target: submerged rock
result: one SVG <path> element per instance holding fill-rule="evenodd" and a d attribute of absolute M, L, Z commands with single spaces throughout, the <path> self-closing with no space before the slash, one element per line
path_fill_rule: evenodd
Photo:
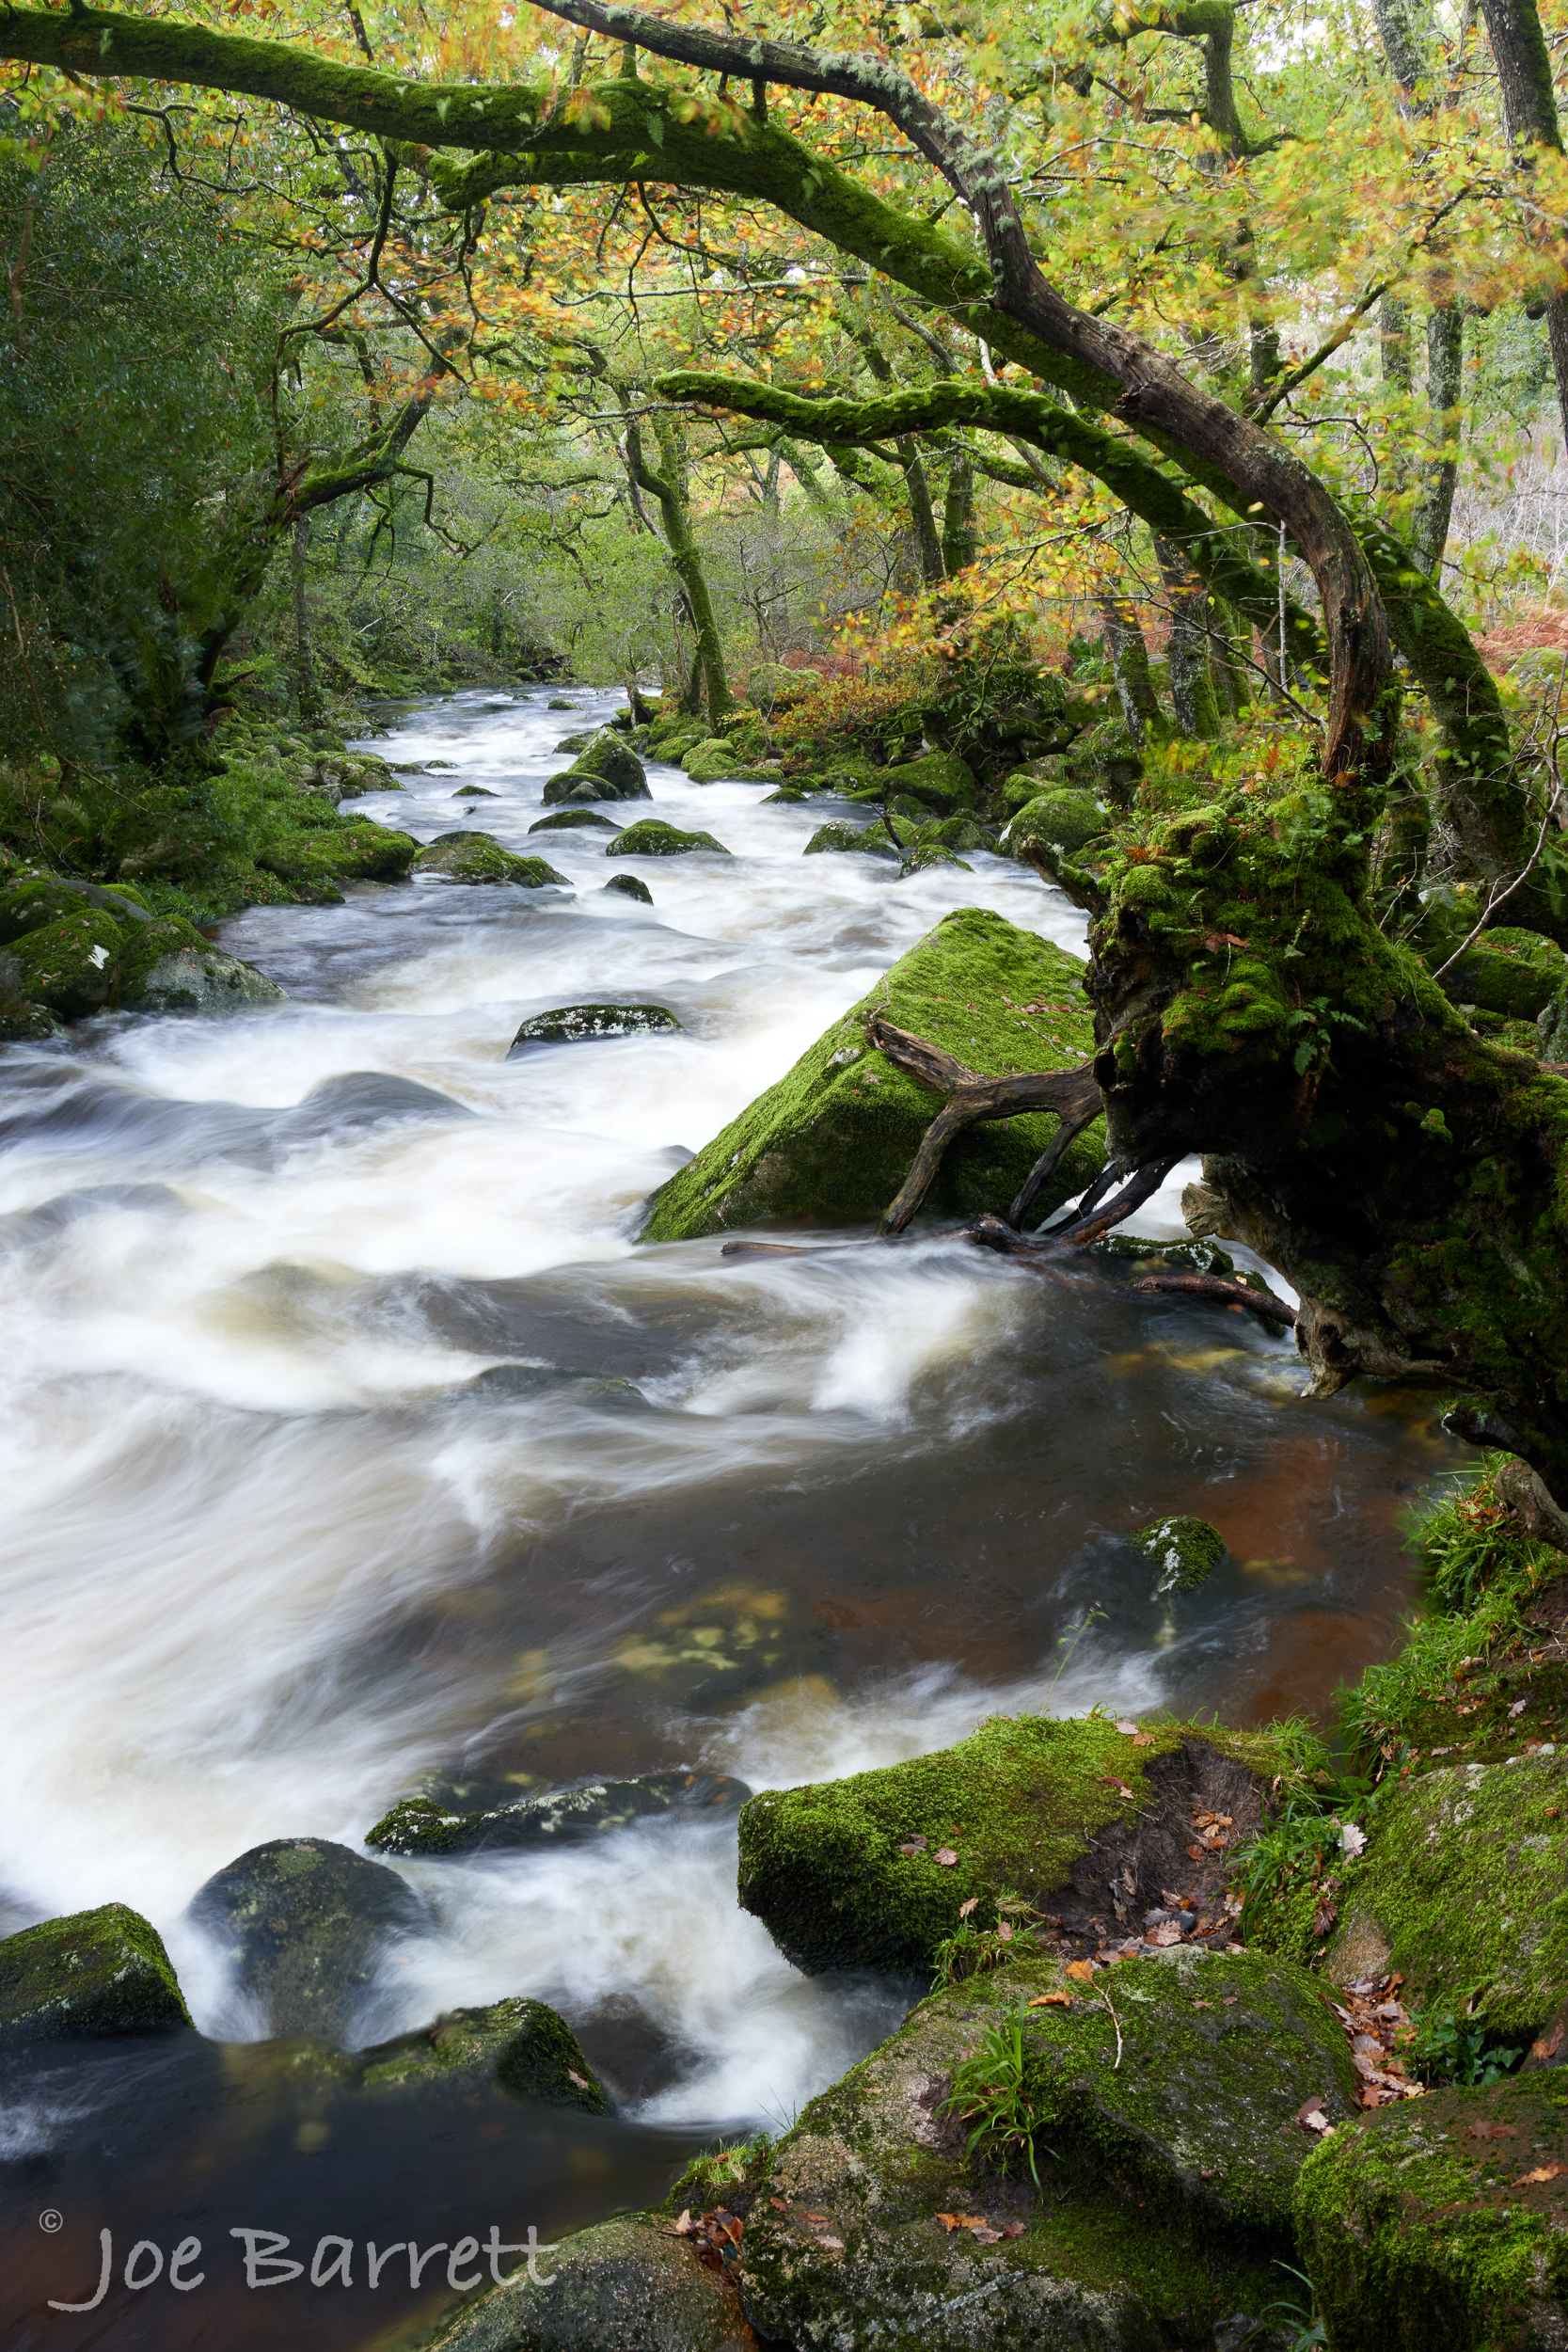
<path fill-rule="evenodd" d="M 566 878 L 541 858 L 523 857 L 508 850 L 491 836 L 481 832 L 458 830 L 442 834 L 418 853 L 413 862 L 416 872 L 435 875 L 452 882 L 470 885 L 509 884 L 531 889 L 556 884 L 568 885 Z"/>
<path fill-rule="evenodd" d="M 539 2264 L 537 2284 L 522 2269 L 471 2301 L 432 2339 L 427 2352 L 742 2352 L 749 2334 L 733 2284 L 699 2263 L 663 2217 L 625 2214 L 558 2241 Z"/>
<path fill-rule="evenodd" d="M 634 856 L 664 856 L 707 851 L 727 856 L 731 854 L 722 843 L 705 831 L 685 832 L 661 820 L 650 818 L 640 820 L 625 830 L 604 850 L 607 857 Z"/>
<path fill-rule="evenodd" d="M 431 2026 L 368 2048 L 360 2056 L 360 2085 L 370 2090 L 392 2090 L 433 2080 L 492 2085 L 515 2096 L 577 2106 L 593 2113 L 608 2113 L 606 2094 L 569 2026 L 555 2010 L 538 2000 L 514 1996 L 483 2008 L 456 2010 L 443 2014 Z"/>
<path fill-rule="evenodd" d="M 1424 1772 L 1381 1802 L 1369 1851 L 1344 1870 L 1338 1929 L 1325 1960 L 1327 1973 L 1338 1980 L 1392 1969 L 1403 1973 L 1405 2002 L 1440 2012 L 1466 2010 L 1473 1996 L 1489 2030 L 1532 2038 L 1568 1997 L 1568 1754 L 1528 1753 L 1491 1766 L 1473 1763 Z M 1303 1890 L 1301 1903 L 1313 1906 L 1316 1890 Z"/>
<path fill-rule="evenodd" d="M 451 1812 L 426 1796 L 402 1799 L 367 1835 L 365 1842 L 380 1851 L 404 1855 L 515 1851 L 580 1843 L 646 1819 L 684 1815 L 721 1818 L 737 1811 L 752 1792 L 733 1776 L 678 1770 L 628 1780 L 594 1783 L 473 1813 Z"/>
<path fill-rule="evenodd" d="M 426 1906 L 397 1873 L 328 1840 L 304 1838 L 273 1840 L 249 1851 L 203 1883 L 190 1904 L 189 1916 L 213 1936 L 231 1967 L 240 1990 L 262 2004 L 272 2034 L 313 2033 L 335 2039 L 350 2037 L 389 1946 L 428 1927 Z"/>
<path fill-rule="evenodd" d="M 747 2318 L 767 2338 L 848 2352 L 908 2344 L 928 2352 L 1059 2345 L 1076 2352 L 1155 2352 L 1156 2346 L 1273 2342 L 1263 2314 L 1281 2296 L 1277 2260 L 1291 2256 L 1291 2195 L 1314 2139 L 1297 2113 L 1309 2099 L 1334 2122 L 1351 2114 L 1354 2077 L 1347 2048 L 1311 1977 L 1289 1964 L 1188 1951 L 1123 1963 L 1082 1985 L 1043 1958 L 1027 1956 L 929 1996 L 871 2057 L 814 2101 L 755 2168 L 736 2272 Z M 966 2059 L 1017 2029 L 1022 2092 L 1036 2120 L 1037 2189 L 1023 2156 L 985 2138 L 965 2154 L 974 2122 L 951 2111 L 955 2074 Z"/>
<path fill-rule="evenodd" d="M 151 2034 L 190 2026 L 191 2021 L 161 1936 L 147 1919 L 122 1903 L 116 1902 L 44 1922 L 0 1940 L 0 2045 L 35 2041 Z"/>
<path fill-rule="evenodd" d="M 119 962 L 119 1005 L 123 1009 L 160 1014 L 224 1014 L 288 999 L 288 991 L 251 964 L 196 936 L 169 941 L 165 934 L 175 927 L 162 920 L 133 940 Z"/>
<path fill-rule="evenodd" d="M 650 906 L 655 903 L 652 892 L 641 878 L 628 874 L 614 876 L 604 887 L 605 893 L 612 893 Z"/>
<path fill-rule="evenodd" d="M 531 824 L 529 830 L 530 835 L 542 832 L 584 829 L 598 829 L 613 832 L 618 829 L 614 822 L 590 808 L 563 808 Z"/>
<path fill-rule="evenodd" d="M 491 1366 L 452 1392 L 456 1398 L 499 1396 L 532 1398 L 569 1390 L 575 1402 L 599 1406 L 646 1406 L 647 1399 L 635 1383 L 616 1375 L 506 1362 Z"/>
<path fill-rule="evenodd" d="M 562 696 L 549 698 L 545 708 L 552 711 L 575 709 L 576 706 L 567 698 Z"/>
<path fill-rule="evenodd" d="M 657 1005 L 602 1002 L 566 1006 L 525 1019 L 518 1028 L 508 1055 L 509 1059 L 531 1045 L 624 1037 L 640 1034 L 685 1033 L 675 1016 Z"/>
<path fill-rule="evenodd" d="M 292 1110 L 280 1115 L 279 1123 L 291 1141 L 313 1136 L 328 1136 L 363 1130 L 385 1122 L 432 1119 L 472 1120 L 477 1116 L 470 1107 L 434 1089 L 388 1072 L 356 1071 L 337 1073 L 317 1082 Z"/>
<path fill-rule="evenodd" d="M 1150 1555 L 1159 1570 L 1153 1591 L 1157 1596 L 1194 1589 L 1206 1580 L 1226 1553 L 1225 1538 L 1212 1524 L 1196 1518 L 1178 1515 L 1162 1519 L 1133 1535 L 1133 1544 Z"/>
<path fill-rule="evenodd" d="M 830 1027 L 785 1076 L 763 1093 L 654 1195 L 641 1240 L 661 1242 L 741 1228 L 761 1218 L 870 1219 L 879 1216 L 895 1195 L 942 1100 L 866 1046 L 863 1023 L 875 1011 L 986 1073 L 1072 1067 L 1093 1052 L 1092 1016 L 1082 991 L 1083 965 L 1044 939 L 982 909 L 967 908 L 946 915 L 862 1001 Z M 1054 1114 L 1042 1113 L 975 1126 L 950 1143 L 927 1198 L 940 1214 L 1005 1210 L 1058 1128 Z M 1036 1204 L 1040 1217 L 1092 1182 L 1104 1157 L 1099 1123 L 1075 1141 Z"/>
<path fill-rule="evenodd" d="M 906 855 L 900 867 L 898 880 L 908 879 L 933 868 L 949 867 L 967 873 L 974 870 L 948 848 L 935 843 L 921 842 Z"/>
<path fill-rule="evenodd" d="M 762 1920 L 787 1959 L 809 1975 L 852 1967 L 911 1972 L 929 1967 L 936 1947 L 968 1916 L 976 1929 L 995 1924 L 997 1898 L 1011 1892 L 1065 1919 L 1085 1903 L 1122 1922 L 1189 1882 L 1193 1812 L 1202 1806 L 1257 1827 L 1265 1778 L 1280 1770 L 1281 1755 L 1269 1738 L 1160 1723 L 1134 1736 L 1092 1714 L 1080 1719 L 996 1718 L 952 1748 L 839 1780 L 758 1794 L 740 1813 L 738 1892 L 741 1905 Z"/>
<path fill-rule="evenodd" d="M 1380 2109 L 1325 2140 L 1304 2166 L 1296 2190 L 1296 2214 L 1302 2251 L 1335 2352 L 1547 2352 L 1568 2342 L 1568 2112 L 1539 2074 L 1476 2089 L 1447 2089 Z"/>
<path fill-rule="evenodd" d="M 455 800 L 473 800 L 483 797 L 498 798 L 502 797 L 487 787 L 472 786 L 455 790 L 450 797 Z"/>

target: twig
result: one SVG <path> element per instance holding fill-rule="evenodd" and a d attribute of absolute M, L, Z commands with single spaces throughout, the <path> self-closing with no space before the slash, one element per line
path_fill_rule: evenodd
<path fill-rule="evenodd" d="M 1123 2042 L 1119 2023 L 1108 1994 L 1102 1988 L 1097 1988 L 1112 2019 L 1117 2037 L 1117 2053 L 1112 2071 L 1119 2071 L 1123 2051 Z"/>

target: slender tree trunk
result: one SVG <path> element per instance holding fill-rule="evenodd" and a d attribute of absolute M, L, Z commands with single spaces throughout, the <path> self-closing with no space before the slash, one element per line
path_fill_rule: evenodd
<path fill-rule="evenodd" d="M 944 504 L 941 552 L 948 577 L 956 577 L 975 560 L 976 543 L 974 517 L 974 470 L 968 449 L 960 442 L 956 442 L 950 453 Z"/>
<path fill-rule="evenodd" d="M 1563 148 L 1553 83 L 1551 61 L 1535 0 L 1481 0 L 1500 83 L 1509 138 L 1521 150 L 1539 145 L 1561 152 Z M 1560 290 L 1548 300 L 1545 313 L 1564 446 L 1568 449 L 1568 300 Z"/>
<path fill-rule="evenodd" d="M 296 701 L 302 720 L 315 716 L 317 705 L 313 675 L 306 586 L 309 519 L 307 514 L 296 515 L 292 536 L 292 570 Z"/>
<path fill-rule="evenodd" d="M 1391 293 L 1382 298 L 1378 310 L 1381 376 L 1383 380 L 1409 392 L 1414 385 L 1409 338 L 1410 317 L 1408 305 Z"/>
<path fill-rule="evenodd" d="M 1105 644 L 1111 660 L 1118 696 L 1126 723 L 1134 743 L 1142 750 L 1150 733 L 1159 739 L 1166 730 L 1152 681 L 1147 642 L 1134 607 L 1130 601 L 1108 596 L 1101 598 Z"/>
<path fill-rule="evenodd" d="M 1446 306 L 1430 311 L 1427 324 L 1429 431 L 1436 454 L 1426 464 L 1411 529 L 1411 544 L 1419 567 L 1429 578 L 1437 578 L 1448 536 L 1458 469 L 1458 438 L 1462 421 L 1460 408 L 1463 359 L 1463 313 L 1457 306 Z"/>
<path fill-rule="evenodd" d="M 1211 675 L 1208 627 L 1208 592 L 1180 548 L 1156 536 L 1155 549 L 1170 607 L 1171 622 L 1168 660 L 1173 707 L 1180 730 L 1188 737 L 1211 739 L 1219 733 L 1219 712 Z"/>

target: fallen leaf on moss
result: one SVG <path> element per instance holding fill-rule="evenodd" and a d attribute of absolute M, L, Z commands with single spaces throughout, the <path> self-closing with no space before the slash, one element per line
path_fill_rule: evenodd
<path fill-rule="evenodd" d="M 939 1867 L 952 1867 L 958 1862 L 958 1856 L 953 1849 L 946 1847 L 938 1850 L 933 1858 Z"/>
<path fill-rule="evenodd" d="M 1054 1991 L 1031 1998 L 1026 2005 L 1030 2009 L 1046 2006 L 1071 2006 L 1074 1997 L 1070 1993 L 1064 1991 Z"/>
<path fill-rule="evenodd" d="M 977 1906 L 979 1899 L 977 1896 L 967 1899 L 959 1907 L 959 1918 L 967 1918 L 974 1910 Z"/>
<path fill-rule="evenodd" d="M 1092 1963 L 1085 1959 L 1068 1963 L 1066 1972 L 1072 1979 L 1086 1982 L 1092 1981 L 1095 1971 Z"/>

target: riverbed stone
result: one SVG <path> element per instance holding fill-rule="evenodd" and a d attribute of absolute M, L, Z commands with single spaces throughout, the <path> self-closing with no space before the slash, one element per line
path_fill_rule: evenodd
<path fill-rule="evenodd" d="M 879 2352 L 890 2344 L 953 2352 L 1037 2344 L 1112 2352 L 1271 2340 L 1237 2320 L 1258 2321 L 1281 2291 L 1271 2259 L 1290 2250 L 1290 2195 L 1312 2137 L 1296 2117 L 1304 2093 L 1346 2115 L 1354 2075 L 1342 2040 L 1306 1971 L 1204 1953 L 1120 1964 L 1090 1987 L 1069 1979 L 1053 1961 L 1027 1956 L 930 1995 L 871 2057 L 810 2103 L 755 2171 L 736 2272 L 747 2316 L 760 2334 L 819 2352 Z M 981 2143 L 966 2153 L 969 2126 L 949 2107 L 956 2070 L 995 2032 L 1019 2028 L 1024 2089 L 1040 2118 L 1035 2142 L 1037 2189 L 1023 2160 Z"/>
<path fill-rule="evenodd" d="M 1258 1826 L 1266 1779 L 1281 1769 L 1281 1753 L 1270 1737 L 1155 1721 L 1141 1732 L 1093 1713 L 1085 1718 L 995 1717 L 954 1747 L 836 1780 L 758 1793 L 740 1812 L 737 1890 L 741 1905 L 762 1920 L 787 1959 L 808 1975 L 860 1967 L 902 1973 L 928 1968 L 937 1947 L 967 1919 L 976 1931 L 996 1924 L 1000 1899 L 1017 1893 L 1046 1914 L 1071 1918 L 1086 1901 L 1101 1922 L 1125 1923 L 1189 1880 L 1193 1812 L 1201 1805 Z"/>
<path fill-rule="evenodd" d="M 893 766 L 885 771 L 888 789 L 909 795 L 941 817 L 975 806 L 979 790 L 974 771 L 958 754 L 935 750 L 914 759 Z"/>
<path fill-rule="evenodd" d="M 1374 1971 L 1400 1970 L 1407 2005 L 1461 2013 L 1471 2004 L 1494 2032 L 1532 2039 L 1568 1996 L 1568 1753 L 1521 1753 L 1502 1763 L 1458 1765 L 1422 1772 L 1380 1803 L 1367 1852 L 1340 1872 L 1339 1922 L 1324 1963 L 1329 1976 L 1340 1981 Z"/>
<path fill-rule="evenodd" d="M 641 1239 L 663 1242 L 742 1228 L 762 1219 L 866 1220 L 879 1216 L 896 1193 L 942 1100 L 867 1047 L 863 1024 L 875 1012 L 988 1073 L 1077 1066 L 1093 1051 L 1092 1015 L 1082 990 L 1083 964 L 1051 943 L 986 910 L 966 907 L 947 915 L 856 1005 L 830 1026 L 786 1075 L 759 1096 L 655 1194 Z M 965 1215 L 1006 1208 L 1058 1128 L 1054 1114 L 1039 1113 L 975 1126 L 949 1144 L 927 1199 L 932 1212 Z M 1098 1122 L 1072 1145 L 1036 1204 L 1041 1216 L 1092 1182 L 1103 1160 L 1102 1134 Z"/>
<path fill-rule="evenodd" d="M 64 1034 L 62 1023 L 46 1007 L 33 1001 L 26 993 L 24 970 L 20 960 L 8 951 L 0 950 L 0 1043 L 40 1042 Z"/>
<path fill-rule="evenodd" d="M 1536 932 L 1509 926 L 1484 930 L 1445 973 L 1441 983 L 1445 993 L 1454 1003 L 1468 1003 L 1511 1019 L 1535 1022 L 1568 979 L 1568 958 L 1558 942 Z"/>
<path fill-rule="evenodd" d="M 641 1820 L 662 1818 L 726 1818 L 737 1812 L 752 1791 L 733 1775 L 676 1770 L 629 1780 L 596 1782 L 473 1812 L 453 1811 L 422 1795 L 403 1799 L 367 1833 L 365 1843 L 379 1851 L 404 1856 L 546 1849 L 587 1842 Z"/>
<path fill-rule="evenodd" d="M 602 727 L 588 738 L 569 769 L 550 778 L 542 796 L 546 803 L 576 797 L 585 799 L 626 799 L 649 796 L 643 765 L 628 743 L 611 728 Z M 575 780 L 567 790 L 556 789 L 569 779 Z M 583 788 L 597 784 L 600 789 Z"/>
<path fill-rule="evenodd" d="M 1157 1596 L 1195 1589 L 1206 1580 L 1226 1554 L 1225 1537 L 1210 1522 L 1184 1514 L 1160 1519 L 1133 1535 L 1133 1544 L 1151 1557 L 1157 1571 L 1154 1590 Z"/>
<path fill-rule="evenodd" d="M 973 872 L 973 868 L 949 849 L 940 844 L 921 842 L 906 854 L 900 866 L 898 880 L 906 880 L 933 869 L 947 867 L 965 873 Z"/>
<path fill-rule="evenodd" d="M 480 2293 L 431 2340 L 427 2352 L 742 2352 L 750 2337 L 734 2285 L 703 2265 L 661 2217 L 626 2214 L 566 2236 L 537 2260 L 538 2283 L 530 2280 L 526 2266 Z"/>
<path fill-rule="evenodd" d="M 0 2046 L 40 2041 L 154 2034 L 190 2026 L 191 2021 L 161 1936 L 144 1916 L 120 1902 L 112 1902 L 91 1910 L 45 1921 L 0 1940 Z"/>
<path fill-rule="evenodd" d="M 705 851 L 729 856 L 731 852 L 715 836 L 705 831 L 683 831 L 662 820 L 652 818 L 640 820 L 626 829 L 604 850 L 607 857 L 634 856 L 671 856 Z"/>
<path fill-rule="evenodd" d="M 682 1025 L 674 1015 L 659 1005 L 595 1002 L 561 1007 L 525 1019 L 519 1026 L 508 1054 L 509 1059 L 531 1046 L 648 1034 L 683 1034 Z"/>
<path fill-rule="evenodd" d="M 593 808 L 562 808 L 531 824 L 528 830 L 531 835 L 537 833 L 562 830 L 599 829 L 613 832 L 618 830 L 613 820 L 606 818 Z"/>
<path fill-rule="evenodd" d="M 27 997 L 64 1021 L 75 1020 L 106 1009 L 113 995 L 125 928 L 102 909 L 89 905 L 17 937 L 9 950 L 21 971 L 22 987 Z"/>
<path fill-rule="evenodd" d="M 189 926 L 173 918 L 159 918 L 142 929 L 127 931 L 116 976 L 118 1002 L 121 1009 L 152 1014 L 220 1015 L 288 1000 L 288 991 L 255 966 L 213 945 Z"/>
<path fill-rule="evenodd" d="M 578 2107 L 595 2115 L 609 2112 L 605 2092 L 570 2028 L 557 2011 L 538 2000 L 516 1995 L 481 2008 L 461 2009 L 441 2014 L 432 2025 L 372 2046 L 360 2054 L 362 2088 L 387 2092 L 431 2081 L 491 2084 L 512 2095 Z"/>
<path fill-rule="evenodd" d="M 635 875 L 624 874 L 612 877 L 604 886 L 605 894 L 613 894 L 651 907 L 655 903 L 653 894 L 644 881 Z"/>
<path fill-rule="evenodd" d="M 1475 2089 L 1444 2089 L 1379 2110 L 1325 2139 L 1302 2169 L 1295 2194 L 1302 2253 L 1335 2352 L 1552 2352 L 1568 2342 L 1568 2109 L 1561 2077 L 1537 2074 Z"/>
<path fill-rule="evenodd" d="M 847 853 L 891 858 L 903 854 L 879 819 L 863 828 L 839 819 L 818 828 L 806 843 L 802 854 Z"/>
<path fill-rule="evenodd" d="M 450 882 L 469 885 L 509 884 L 530 889 L 567 883 L 567 879 L 541 858 L 519 856 L 483 832 L 458 830 L 438 835 L 431 844 L 420 850 L 413 862 L 416 872 L 435 875 Z"/>
<path fill-rule="evenodd" d="M 350 2037 L 389 1947 L 430 1925 L 424 1903 L 396 1872 L 327 1839 L 307 1837 L 272 1840 L 250 1850 L 204 1883 L 191 1902 L 189 1916 L 216 1941 L 233 1971 L 239 1989 L 261 2004 L 272 2034 L 314 2034 L 336 2040 Z"/>

